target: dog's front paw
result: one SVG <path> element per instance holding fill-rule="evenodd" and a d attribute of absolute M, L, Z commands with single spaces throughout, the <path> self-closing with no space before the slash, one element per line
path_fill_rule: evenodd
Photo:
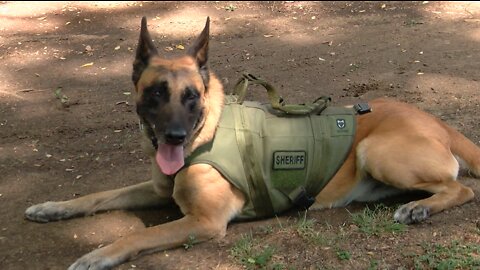
<path fill-rule="evenodd" d="M 28 208 L 25 212 L 25 217 L 32 221 L 39 222 L 43 223 L 53 221 L 70 218 L 73 214 L 71 210 L 64 206 L 62 202 L 45 202 L 45 203 L 34 205 Z"/>
<path fill-rule="evenodd" d="M 420 205 L 415 202 L 410 202 L 410 203 L 403 205 L 397 209 L 397 210 L 394 215 L 394 220 L 400 223 L 407 224 L 417 223 L 421 222 L 425 220 L 430 216 L 430 209 L 422 205 Z"/>
<path fill-rule="evenodd" d="M 83 256 L 68 268 L 68 270 L 102 270 L 111 269 L 116 265 L 120 264 L 120 261 L 110 257 L 105 253 L 108 246 L 93 251 Z"/>

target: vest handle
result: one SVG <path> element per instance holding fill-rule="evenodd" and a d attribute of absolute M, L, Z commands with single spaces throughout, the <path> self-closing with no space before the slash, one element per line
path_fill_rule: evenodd
<path fill-rule="evenodd" d="M 267 91 L 268 97 L 272 108 L 283 112 L 287 114 L 294 115 L 320 114 L 329 104 L 332 98 L 324 96 L 317 98 L 313 103 L 299 104 L 284 104 L 283 98 L 278 95 L 276 89 L 270 84 L 264 80 L 253 75 L 249 73 L 244 73 L 242 77 L 237 82 L 234 88 L 233 95 L 237 95 L 237 102 L 241 104 L 244 102 L 249 84 L 257 84 L 263 86 Z"/>

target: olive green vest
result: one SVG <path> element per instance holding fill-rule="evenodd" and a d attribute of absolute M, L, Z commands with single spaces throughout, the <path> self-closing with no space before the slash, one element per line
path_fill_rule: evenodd
<path fill-rule="evenodd" d="M 242 219 L 269 217 L 287 210 L 297 205 L 296 201 L 303 195 L 311 199 L 315 197 L 336 173 L 345 160 L 351 147 L 355 130 L 355 112 L 352 108 L 336 107 L 327 107 L 320 114 L 298 115 L 289 115 L 274 109 L 269 105 L 264 105 L 254 102 L 233 103 L 227 100 L 218 125 L 214 140 L 196 149 L 186 161 L 186 165 L 202 163 L 209 164 L 219 171 L 225 178 L 245 195 L 246 201 L 241 213 L 235 218 Z"/>

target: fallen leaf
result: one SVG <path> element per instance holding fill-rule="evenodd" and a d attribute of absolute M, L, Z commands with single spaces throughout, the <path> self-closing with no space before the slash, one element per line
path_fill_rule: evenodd
<path fill-rule="evenodd" d="M 71 24 L 71 22 L 69 21 L 64 24 L 67 25 Z"/>
<path fill-rule="evenodd" d="M 88 44 L 85 48 L 85 51 L 89 52 L 93 50 L 91 46 L 89 45 Z"/>
<path fill-rule="evenodd" d="M 168 46 L 169 47 L 165 47 L 164 50 L 167 51 L 173 51 L 174 49 L 172 47 Z"/>
<path fill-rule="evenodd" d="M 275 35 L 265 34 L 264 37 L 269 38 L 274 36 Z"/>
<path fill-rule="evenodd" d="M 120 48 L 120 46 L 117 46 L 113 49 L 115 50 L 119 50 Z"/>
<path fill-rule="evenodd" d="M 65 57 L 60 57 L 59 59 L 63 60 L 67 59 Z"/>
<path fill-rule="evenodd" d="M 89 22 L 91 22 L 91 20 L 87 18 L 85 18 L 84 21 Z"/>
<path fill-rule="evenodd" d="M 123 130 L 114 130 L 114 133 L 119 133 Z"/>
<path fill-rule="evenodd" d="M 320 57 L 318 59 L 321 61 L 326 61 L 326 60 Z"/>
<path fill-rule="evenodd" d="M 36 73 L 34 73 L 36 77 L 40 77 L 40 74 Z"/>
<path fill-rule="evenodd" d="M 425 73 L 421 72 L 418 72 L 417 75 L 423 75 Z"/>
<path fill-rule="evenodd" d="M 385 9 L 386 8 L 386 4 L 382 4 L 381 7 L 381 9 Z"/>
<path fill-rule="evenodd" d="M 186 48 L 181 44 L 178 45 L 176 45 L 176 49 L 183 50 Z"/>
<path fill-rule="evenodd" d="M 82 67 L 88 67 L 93 66 L 94 62 L 89 62 L 91 63 L 87 63 L 81 66 Z"/>
<path fill-rule="evenodd" d="M 123 92 L 124 95 L 131 95 L 131 92 Z"/>
<path fill-rule="evenodd" d="M 83 175 L 77 175 L 76 178 L 77 180 L 83 177 L 81 176 Z"/>

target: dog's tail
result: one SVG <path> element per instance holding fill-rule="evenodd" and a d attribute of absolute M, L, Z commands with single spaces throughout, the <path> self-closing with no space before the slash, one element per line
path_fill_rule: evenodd
<path fill-rule="evenodd" d="M 452 153 L 463 161 L 468 169 L 476 176 L 480 178 L 480 148 L 462 134 L 461 133 L 445 124 L 444 124 L 450 136 L 451 145 L 451 149 Z"/>

